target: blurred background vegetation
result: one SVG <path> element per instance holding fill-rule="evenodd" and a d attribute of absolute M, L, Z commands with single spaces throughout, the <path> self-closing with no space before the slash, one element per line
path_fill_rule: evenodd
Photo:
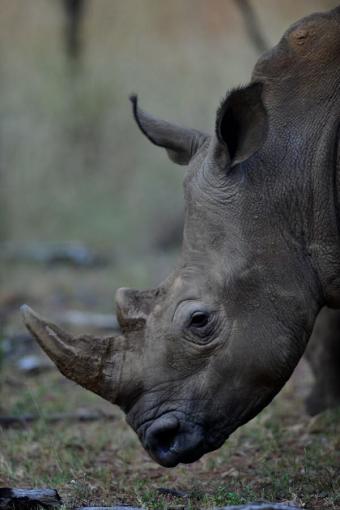
<path fill-rule="evenodd" d="M 181 186 L 184 169 L 170 163 L 163 151 L 149 144 L 139 132 L 133 121 L 128 96 L 132 92 L 138 92 L 142 107 L 158 116 L 207 131 L 213 129 L 215 112 L 221 98 L 230 87 L 247 82 L 258 55 L 245 30 L 243 17 L 233 0 L 173 0 L 169 2 L 154 0 L 85 0 L 80 29 L 81 50 L 78 63 L 67 57 L 65 37 L 66 20 L 63 0 L 1 0 L 0 35 L 0 126 L 2 239 L 18 243 L 33 242 L 79 241 L 115 256 L 115 267 L 111 281 L 106 282 L 112 290 L 121 285 L 148 285 L 162 277 L 176 243 L 171 243 L 181 221 L 183 205 Z M 276 43 L 290 23 L 306 14 L 334 6 L 339 2 L 324 0 L 257 0 L 253 3 L 260 27 L 269 45 Z M 21 282 L 25 291 L 29 291 L 25 277 Z"/>
<path fill-rule="evenodd" d="M 84 0 L 79 27 L 79 47 L 66 37 L 70 25 L 65 8 L 69 0 L 0 0 L 0 346 L 3 369 L 0 374 L 0 414 L 38 413 L 42 421 L 26 431 L 0 429 L 0 484 L 32 485 L 51 484 L 78 501 L 111 501 L 114 490 L 121 501 L 143 502 L 146 494 L 150 494 L 147 508 L 163 508 L 156 497 L 154 505 L 154 484 L 178 483 L 190 491 L 213 494 L 211 503 L 238 503 L 258 498 L 317 502 L 317 508 L 338 509 L 334 473 L 338 430 L 319 426 L 319 435 L 302 434 L 310 420 L 303 412 L 302 398 L 305 394 L 306 368 L 299 372 L 297 390 L 292 382 L 284 395 L 222 448 L 191 466 L 177 468 L 170 473 L 150 462 L 116 409 L 115 425 L 100 422 L 94 426 L 61 424 L 52 429 L 45 418 L 55 411 L 71 411 L 78 406 L 103 406 L 99 399 L 50 370 L 30 379 L 18 366 L 21 356 L 35 352 L 20 320 L 19 307 L 24 301 L 52 319 L 71 310 L 113 313 L 115 289 L 121 286 L 146 287 L 159 282 L 173 267 L 180 248 L 183 209 L 182 184 L 184 168 L 170 163 L 164 151 L 148 143 L 133 121 L 128 95 L 138 92 L 142 108 L 162 118 L 205 131 L 213 130 L 216 110 L 227 89 L 247 83 L 259 53 L 246 28 L 242 6 L 246 0 Z M 276 44 L 289 25 L 300 17 L 337 6 L 338 0 L 250 0 L 263 40 L 268 47 Z M 77 257 L 67 257 L 69 247 Z"/>

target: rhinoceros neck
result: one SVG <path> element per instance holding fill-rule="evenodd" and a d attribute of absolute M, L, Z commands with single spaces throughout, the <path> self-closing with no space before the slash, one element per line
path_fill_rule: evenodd
<path fill-rule="evenodd" d="M 340 98 L 339 83 L 329 95 L 324 97 L 318 103 L 305 101 L 304 105 L 297 97 L 295 107 L 291 103 L 291 108 L 278 104 L 272 111 L 272 121 L 268 139 L 263 150 L 257 156 L 264 166 L 264 172 L 268 172 L 268 178 L 263 176 L 266 186 L 267 202 L 275 205 L 279 212 L 272 210 L 278 221 L 284 222 L 294 238 L 298 239 L 305 252 L 306 257 L 310 258 L 319 279 L 326 303 L 340 308 L 340 169 L 339 134 Z"/>
<path fill-rule="evenodd" d="M 255 67 L 252 78 L 264 82 L 264 100 L 269 116 L 269 136 L 261 159 L 267 164 L 271 159 L 272 171 L 276 174 L 274 190 L 268 189 L 271 201 L 277 201 L 279 209 L 283 209 L 283 221 L 288 217 L 289 228 L 295 237 L 301 237 L 307 256 L 311 258 L 327 303 L 340 307 L 340 245 L 339 238 L 340 216 L 340 196 L 339 140 L 340 96 L 340 7 L 327 12 L 314 14 L 300 20 L 289 29 L 275 47 L 260 58 Z"/>
<path fill-rule="evenodd" d="M 340 243 L 339 192 L 339 176 L 337 172 L 338 121 L 334 115 L 325 114 L 320 121 L 319 136 L 307 149 L 311 151 L 310 178 L 311 182 L 310 193 L 306 198 L 310 217 L 311 217 L 309 233 L 310 237 L 309 244 L 310 251 L 319 275 L 326 301 L 329 305 L 340 307 Z"/>

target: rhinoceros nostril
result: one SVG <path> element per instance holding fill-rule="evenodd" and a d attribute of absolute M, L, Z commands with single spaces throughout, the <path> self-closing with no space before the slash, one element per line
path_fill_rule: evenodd
<path fill-rule="evenodd" d="M 154 424 L 152 424 L 147 434 L 147 440 L 148 446 L 152 451 L 163 450 L 169 450 L 175 442 L 179 430 L 180 424 L 175 416 L 167 416 L 158 419 Z"/>
<path fill-rule="evenodd" d="M 188 463 L 194 462 L 205 452 L 204 443 L 204 435 L 202 427 L 200 425 L 184 421 L 177 419 L 175 415 L 170 413 L 155 420 L 146 431 L 143 443 L 146 448 L 153 459 L 163 466 L 168 467 L 175 467 L 179 462 Z"/>
<path fill-rule="evenodd" d="M 154 438 L 156 442 L 162 449 L 167 450 L 175 443 L 175 441 L 177 434 L 178 428 L 178 424 L 177 424 L 173 426 L 167 425 L 167 426 L 156 431 L 154 435 Z"/>

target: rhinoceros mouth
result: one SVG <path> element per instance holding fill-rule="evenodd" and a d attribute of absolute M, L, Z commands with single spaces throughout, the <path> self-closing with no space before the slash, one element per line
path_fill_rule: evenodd
<path fill-rule="evenodd" d="M 176 467 L 179 463 L 186 464 L 190 464 L 198 460 L 208 451 L 204 448 L 200 447 L 196 447 L 193 449 L 189 449 L 183 452 L 179 451 L 175 448 L 171 448 L 157 451 L 157 454 L 149 450 L 147 450 L 152 459 L 156 462 L 164 467 L 169 467 L 167 468 Z"/>
<path fill-rule="evenodd" d="M 203 424 L 193 421 L 182 413 L 175 411 L 171 411 L 161 415 L 154 419 L 143 423 L 143 431 L 139 430 L 138 435 L 144 447 L 154 461 L 165 467 L 174 467 L 180 463 L 187 464 L 195 462 L 205 454 L 220 447 L 228 437 L 229 434 L 223 434 L 223 437 L 212 437 L 208 428 L 204 427 Z"/>
<path fill-rule="evenodd" d="M 146 449 L 152 459 L 156 462 L 164 467 L 169 467 L 167 468 L 175 467 L 179 464 L 190 464 L 195 462 L 200 459 L 204 455 L 220 448 L 224 443 L 228 439 L 229 435 L 225 435 L 223 439 L 213 440 L 214 439 L 204 437 L 197 443 L 190 438 L 187 444 L 183 444 L 179 447 L 160 448 L 155 451 L 146 447 Z M 195 434 L 193 434 L 194 438 Z"/>

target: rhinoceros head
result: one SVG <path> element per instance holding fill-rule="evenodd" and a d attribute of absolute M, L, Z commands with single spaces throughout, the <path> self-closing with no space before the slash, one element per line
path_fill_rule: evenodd
<path fill-rule="evenodd" d="M 173 161 L 187 166 L 184 187 L 186 209 L 182 253 L 176 269 L 158 288 L 144 291 L 119 289 L 116 296 L 117 312 L 121 333 L 114 337 L 100 338 L 88 337 L 74 338 L 24 308 L 25 323 L 52 359 L 66 376 L 121 407 L 145 448 L 156 461 L 167 467 L 195 461 L 205 453 L 218 448 L 237 427 L 250 419 L 269 403 L 287 380 L 303 352 L 325 293 L 321 273 L 326 274 L 319 257 L 320 247 L 332 246 L 332 192 L 320 215 L 310 208 L 320 200 L 315 186 L 316 158 L 321 134 L 308 127 L 321 107 L 329 109 L 328 124 L 329 134 L 335 117 L 334 105 L 323 100 L 328 94 L 323 83 L 320 100 L 313 109 L 306 98 L 304 116 L 300 112 L 303 92 L 301 88 L 293 92 L 301 97 L 293 111 L 279 100 L 268 105 L 268 97 L 275 92 L 275 77 L 267 83 L 261 70 L 261 79 L 228 94 L 217 112 L 215 129 L 212 136 L 156 119 L 139 108 L 136 96 L 132 98 L 134 115 L 138 125 L 151 142 L 165 149 Z M 329 137 L 329 147 L 323 138 L 321 156 L 324 165 L 334 153 L 335 138 Z M 295 64 L 291 49 L 288 57 Z M 279 44 L 277 54 L 282 57 Z"/>

